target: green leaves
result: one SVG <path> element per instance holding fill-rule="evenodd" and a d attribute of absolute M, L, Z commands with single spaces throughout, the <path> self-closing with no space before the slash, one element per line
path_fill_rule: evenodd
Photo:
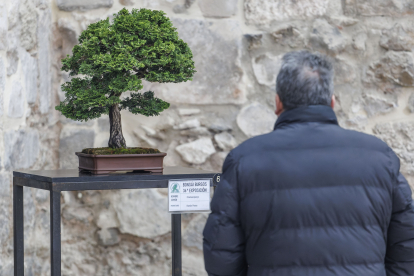
<path fill-rule="evenodd" d="M 66 93 L 66 99 L 55 108 L 67 117 L 76 120 L 85 120 L 97 118 L 102 114 L 107 114 L 110 106 L 117 103 L 121 103 L 120 97 L 123 92 L 130 91 L 137 92 L 143 88 L 142 79 L 152 82 L 170 82 L 174 83 L 190 81 L 195 72 L 192 52 L 186 43 L 180 39 L 170 20 L 164 12 L 145 9 L 134 9 L 130 12 L 124 9 L 114 15 L 113 22 L 108 19 L 91 24 L 79 37 L 79 44 L 73 48 L 72 55 L 62 59 L 62 70 L 68 72 L 73 78 L 62 86 L 62 90 Z M 169 106 L 169 104 L 153 96 L 153 92 L 147 92 L 142 95 L 135 93 L 122 101 L 122 108 L 130 110 L 133 114 L 142 114 L 146 116 L 154 116 Z"/>
<path fill-rule="evenodd" d="M 98 118 L 103 114 L 109 114 L 109 107 L 114 104 L 120 103 L 120 99 L 119 96 L 109 95 L 104 81 L 100 82 L 94 78 L 74 78 L 70 81 L 62 85 L 62 89 L 66 94 L 66 99 L 56 106 L 56 110 L 60 111 L 66 117 L 74 120 L 83 121 Z"/>
<path fill-rule="evenodd" d="M 131 113 L 136 114 L 141 114 L 147 116 L 158 116 L 160 112 L 168 108 L 169 108 L 170 104 L 158 98 L 154 97 L 154 92 L 149 91 L 142 94 L 138 93 L 131 93 L 131 97 L 125 98 L 121 103 L 121 109 L 128 109 Z"/>

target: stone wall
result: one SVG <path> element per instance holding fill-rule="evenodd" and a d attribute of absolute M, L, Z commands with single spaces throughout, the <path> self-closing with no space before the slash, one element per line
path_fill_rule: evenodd
<path fill-rule="evenodd" d="M 123 7 L 161 9 L 169 15 L 181 36 L 193 50 L 197 73 L 192 82 L 180 84 L 145 84 L 145 89 L 150 89 L 173 105 L 160 116 L 152 119 L 123 112 L 123 129 L 128 146 L 152 146 L 168 153 L 165 162 L 168 166 L 180 165 L 219 171 L 227 152 L 249 137 L 271 131 L 276 118 L 274 114 L 275 81 L 283 54 L 292 50 L 307 49 L 324 53 L 332 57 L 335 63 L 335 93 L 338 100 L 336 110 L 341 126 L 377 135 L 393 147 L 402 160 L 402 169 L 412 185 L 414 182 L 414 59 L 414 3 L 409 0 L 134 0 L 1 0 L 0 5 L 0 242 L 0 275 L 12 275 L 12 233 L 11 170 L 16 169 L 63 169 L 76 167 L 76 157 L 73 153 L 85 147 L 105 146 L 109 135 L 108 117 L 83 123 L 68 120 L 54 110 L 54 106 L 65 97 L 59 87 L 69 76 L 60 71 L 60 59 L 70 53 L 80 33 L 91 23 L 111 16 Z M 62 275 L 168 275 L 171 268 L 170 219 L 166 211 L 166 191 L 62 192 Z M 49 275 L 49 197 L 47 192 L 25 189 L 25 231 L 26 275 Z M 183 215 L 183 246 L 184 275 L 205 275 L 202 256 L 202 231 L 206 217 L 203 213 Z"/>

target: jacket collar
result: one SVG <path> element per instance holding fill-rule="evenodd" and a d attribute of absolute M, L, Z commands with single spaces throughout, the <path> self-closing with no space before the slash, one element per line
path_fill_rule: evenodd
<path fill-rule="evenodd" d="M 333 110 L 330 106 L 320 105 L 313 105 L 309 106 L 304 106 L 289 110 L 284 111 L 278 118 L 275 125 L 274 130 L 282 126 L 287 124 L 309 122 L 315 122 L 331 124 L 338 124 L 337 118 Z"/>

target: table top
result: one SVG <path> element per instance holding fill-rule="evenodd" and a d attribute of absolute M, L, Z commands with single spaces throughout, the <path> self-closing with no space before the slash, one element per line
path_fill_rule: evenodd
<path fill-rule="evenodd" d="M 210 178 L 212 178 L 219 173 L 215 172 L 207 171 L 184 167 L 165 167 L 163 174 L 139 173 L 115 173 L 104 175 L 94 175 L 79 172 L 78 169 L 60 170 L 18 170 L 13 172 L 13 176 L 16 177 L 50 183 L 60 183 L 83 182 L 98 182 L 121 181 L 159 180 L 178 179 Z"/>

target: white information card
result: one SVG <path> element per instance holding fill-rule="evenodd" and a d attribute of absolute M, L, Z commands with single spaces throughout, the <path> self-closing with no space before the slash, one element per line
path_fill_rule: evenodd
<path fill-rule="evenodd" d="M 210 212 L 210 191 L 211 179 L 201 179 L 199 180 L 169 180 L 169 212 L 183 212 L 181 213 L 190 212 Z"/>

